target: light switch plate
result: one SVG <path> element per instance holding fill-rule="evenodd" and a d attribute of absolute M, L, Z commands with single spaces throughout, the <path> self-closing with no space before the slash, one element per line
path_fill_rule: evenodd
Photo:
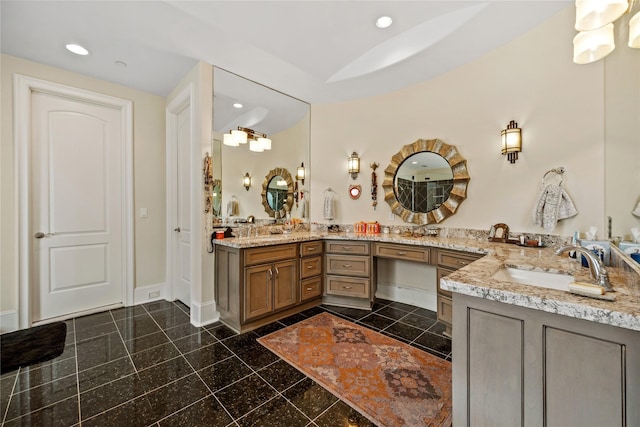
<path fill-rule="evenodd" d="M 148 216 L 148 209 L 146 208 L 140 208 L 140 218 L 147 218 Z"/>

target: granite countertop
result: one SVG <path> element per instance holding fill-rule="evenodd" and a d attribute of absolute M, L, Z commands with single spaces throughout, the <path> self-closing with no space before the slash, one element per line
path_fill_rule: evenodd
<path fill-rule="evenodd" d="M 487 254 L 482 258 L 441 279 L 441 288 L 457 293 L 605 324 L 640 331 L 640 276 L 617 267 L 608 267 L 611 283 L 615 290 L 615 301 L 608 301 L 579 296 L 568 292 L 496 280 L 492 276 L 504 266 L 529 270 L 573 275 L 576 281 L 590 281 L 589 270 L 580 266 L 576 260 L 554 254 L 552 248 L 528 248 L 476 239 L 453 238 L 433 236 L 407 237 L 396 234 L 377 234 L 313 232 L 293 232 L 288 233 L 216 240 L 214 244 L 237 248 L 247 248 L 316 240 L 357 240 L 415 245 Z"/>

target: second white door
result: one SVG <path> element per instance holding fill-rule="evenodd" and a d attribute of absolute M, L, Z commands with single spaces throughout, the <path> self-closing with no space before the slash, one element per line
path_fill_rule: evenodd
<path fill-rule="evenodd" d="M 175 236 L 174 265 L 174 287 L 175 297 L 190 307 L 191 265 L 191 202 L 190 187 L 191 165 L 190 161 L 191 133 L 191 116 L 189 104 L 177 113 L 176 141 L 177 149 L 177 203 Z"/>

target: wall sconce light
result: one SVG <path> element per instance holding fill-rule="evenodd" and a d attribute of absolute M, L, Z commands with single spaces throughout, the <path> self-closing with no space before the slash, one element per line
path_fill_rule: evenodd
<path fill-rule="evenodd" d="M 360 159 L 358 156 L 358 154 L 354 151 L 351 155 L 348 160 L 348 172 L 354 180 L 356 179 L 358 174 L 360 170 Z"/>
<path fill-rule="evenodd" d="M 518 158 L 518 152 L 522 152 L 522 144 L 521 129 L 517 127 L 517 123 L 515 121 L 511 120 L 506 129 L 501 130 L 502 146 L 502 155 L 508 154 L 506 155 L 510 163 L 514 163 Z"/>
<path fill-rule="evenodd" d="M 301 182 L 304 186 L 305 175 L 305 171 L 304 164 L 302 161 L 301 166 L 297 167 L 296 179 L 301 181 Z"/>
<path fill-rule="evenodd" d="M 251 177 L 248 172 L 244 175 L 243 180 L 243 185 L 247 191 L 248 191 L 251 186 Z"/>

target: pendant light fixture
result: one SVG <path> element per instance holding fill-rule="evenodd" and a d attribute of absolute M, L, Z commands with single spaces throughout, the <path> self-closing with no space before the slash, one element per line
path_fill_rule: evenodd
<path fill-rule="evenodd" d="M 266 134 L 257 132 L 252 129 L 242 127 L 238 127 L 237 129 L 229 131 L 230 132 L 223 135 L 223 144 L 234 147 L 237 147 L 241 144 L 246 144 L 249 142 L 249 147 L 250 151 L 259 152 L 266 150 L 271 150 L 272 146 L 272 140 L 268 138 Z"/>
<path fill-rule="evenodd" d="M 573 39 L 574 48 L 573 59 L 576 64 L 586 64 L 597 61 L 607 56 L 615 49 L 614 32 L 614 22 L 626 13 L 630 13 L 639 0 L 575 0 L 576 11 L 575 28 L 579 32 Z M 634 48 L 640 48 L 640 11 L 629 20 L 629 37 L 628 46 Z"/>

